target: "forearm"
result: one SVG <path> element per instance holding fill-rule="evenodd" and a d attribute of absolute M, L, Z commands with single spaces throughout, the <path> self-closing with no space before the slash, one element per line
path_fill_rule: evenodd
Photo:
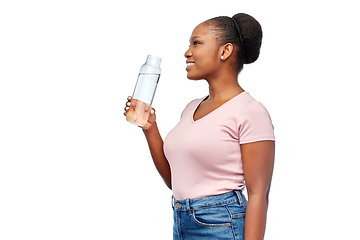
<path fill-rule="evenodd" d="M 256 194 L 252 195 L 249 195 L 249 200 L 247 206 L 245 218 L 245 240 L 263 240 L 264 238 L 266 224 L 266 220 L 268 204 L 268 199 L 266 195 L 262 194 Z"/>
<path fill-rule="evenodd" d="M 148 143 L 151 154 L 152 157 L 155 165 L 159 173 L 163 179 L 166 185 L 171 189 L 171 173 L 169 164 L 165 156 L 163 148 L 163 140 L 158 129 L 156 122 L 154 122 L 151 127 L 147 130 L 143 130 L 144 133 Z"/>

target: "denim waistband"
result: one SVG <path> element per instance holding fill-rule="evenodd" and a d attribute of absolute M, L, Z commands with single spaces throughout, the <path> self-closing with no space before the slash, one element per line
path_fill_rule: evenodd
<path fill-rule="evenodd" d="M 234 202 L 239 201 L 239 202 L 242 207 L 245 197 L 244 195 L 243 195 L 241 190 L 233 190 L 233 191 L 219 195 L 217 195 L 201 198 L 189 199 L 179 200 L 175 199 L 172 195 L 172 207 L 179 211 L 185 211 L 194 210 L 202 208 L 217 206 L 227 205 Z"/>

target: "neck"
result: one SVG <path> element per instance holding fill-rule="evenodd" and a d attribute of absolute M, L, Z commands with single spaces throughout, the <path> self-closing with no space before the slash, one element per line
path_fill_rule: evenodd
<path fill-rule="evenodd" d="M 232 98 L 244 91 L 239 84 L 236 77 L 235 78 L 231 78 L 217 79 L 212 81 L 208 81 L 209 85 L 209 97 L 206 101 L 213 102 L 222 102 L 227 101 Z"/>

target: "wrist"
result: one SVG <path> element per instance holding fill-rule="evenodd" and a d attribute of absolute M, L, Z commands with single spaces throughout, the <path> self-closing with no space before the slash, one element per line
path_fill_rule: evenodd
<path fill-rule="evenodd" d="M 154 122 L 149 126 L 146 126 L 142 128 L 143 132 L 146 134 L 151 132 L 155 130 L 157 126 L 156 121 Z"/>

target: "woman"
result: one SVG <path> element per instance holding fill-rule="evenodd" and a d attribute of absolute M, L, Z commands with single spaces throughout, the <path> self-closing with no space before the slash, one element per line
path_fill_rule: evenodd
<path fill-rule="evenodd" d="M 250 64 L 258 59 L 262 38 L 261 26 L 254 18 L 241 12 L 233 17 L 217 17 L 199 24 L 194 30 L 190 38 L 190 48 L 185 52 L 187 77 L 193 80 L 205 79 L 209 85 L 209 96 L 190 102 L 182 113 L 180 121 L 163 142 L 156 123 L 155 109 L 143 129 L 156 167 L 168 187 L 173 190 L 174 228 L 174 239 L 234 239 L 259 240 L 264 238 L 269 193 L 274 163 L 275 141 L 272 122 L 266 109 L 241 88 L 237 78 L 244 64 Z M 242 192 L 245 188 L 245 182 L 249 200 L 246 200 Z M 127 106 L 131 104 L 129 96 Z M 125 115 L 129 108 L 125 107 Z"/>

